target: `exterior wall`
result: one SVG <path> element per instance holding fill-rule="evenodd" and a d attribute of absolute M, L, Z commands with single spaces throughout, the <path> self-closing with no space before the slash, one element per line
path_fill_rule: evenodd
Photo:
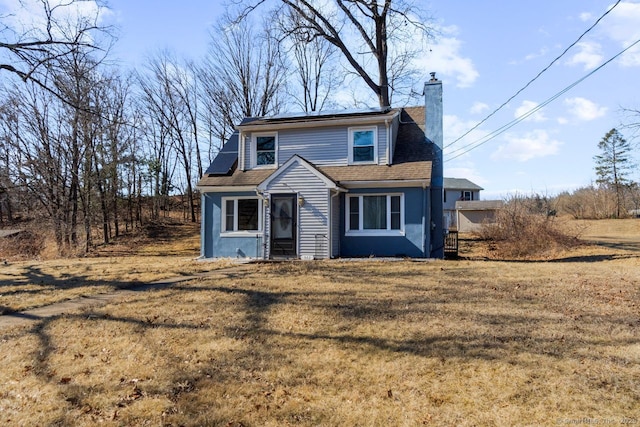
<path fill-rule="evenodd" d="M 480 200 L 480 190 L 459 190 L 460 189 L 453 190 L 449 189 L 445 189 L 444 206 L 443 205 L 444 210 L 455 210 L 455 205 L 456 201 L 462 200 L 463 194 L 464 191 L 471 191 L 472 195 L 472 200 Z"/>
<path fill-rule="evenodd" d="M 329 258 L 329 191 L 320 179 L 300 163 L 294 162 L 270 182 L 267 192 L 273 194 L 290 194 L 297 193 L 299 200 L 303 200 L 302 206 L 298 205 L 297 237 L 298 241 L 298 257 Z M 265 216 L 268 224 L 269 213 L 267 209 Z M 265 239 L 269 243 L 268 230 Z"/>
<path fill-rule="evenodd" d="M 480 210 L 476 211 L 470 210 L 458 210 L 458 232 L 471 232 L 476 231 L 480 228 L 483 223 L 487 222 L 491 222 L 495 217 L 495 210 Z"/>
<path fill-rule="evenodd" d="M 405 232 L 404 236 L 345 236 L 345 230 L 346 198 L 344 194 L 340 195 L 341 204 L 340 215 L 340 257 L 357 257 L 376 256 L 381 257 L 398 256 L 419 258 L 429 256 L 429 235 L 426 227 L 428 215 L 428 195 L 429 189 L 415 188 L 372 188 L 352 190 L 347 194 L 376 193 L 404 193 L 404 214 Z"/>
<path fill-rule="evenodd" d="M 348 136 L 347 127 L 341 127 L 339 128 L 297 129 L 279 131 L 279 156 L 278 160 L 281 165 L 294 155 L 297 154 L 315 165 L 329 165 L 334 166 L 347 164 L 348 146 Z"/>
<path fill-rule="evenodd" d="M 399 116 L 397 118 L 393 120 L 391 127 L 391 133 L 392 131 L 391 138 L 392 149 L 391 152 L 391 160 L 393 160 L 393 153 L 395 153 L 396 147 L 397 138 L 399 130 L 400 123 Z"/>
<path fill-rule="evenodd" d="M 332 245 L 330 257 L 338 257 L 340 254 L 340 223 L 341 225 L 340 217 L 340 194 L 333 196 L 332 194 L 331 199 L 331 245 Z"/>
<path fill-rule="evenodd" d="M 450 210 L 446 209 L 443 211 L 444 219 L 444 226 L 445 230 L 448 230 L 452 228 L 457 228 L 456 211 L 454 210 Z"/>
<path fill-rule="evenodd" d="M 296 154 L 317 166 L 340 166 L 348 164 L 348 132 L 349 126 L 341 126 L 337 127 L 328 127 L 293 129 L 277 130 L 278 138 L 278 168 Z M 387 160 L 387 129 L 385 124 L 377 125 L 378 146 L 377 151 L 379 164 L 385 164 Z M 248 170 L 251 164 L 250 152 L 251 144 L 251 134 L 246 132 L 244 140 L 245 147 L 244 152 L 245 165 Z"/>
<path fill-rule="evenodd" d="M 242 154 L 244 161 L 244 168 L 247 170 L 251 168 L 251 159 L 250 155 L 251 149 L 251 139 L 250 134 L 242 134 L 243 138 L 239 143 L 238 152 L 239 160 Z"/>
<path fill-rule="evenodd" d="M 476 190 L 444 189 L 445 193 L 443 209 L 444 213 L 444 229 L 457 228 L 460 232 L 458 224 L 457 215 L 455 207 L 456 202 L 462 199 L 464 191 L 471 191 L 473 201 L 480 200 L 480 191 Z"/>
<path fill-rule="evenodd" d="M 239 192 L 233 193 L 204 193 L 202 197 L 203 206 L 202 225 L 202 241 L 201 256 L 208 258 L 262 258 L 262 233 L 254 233 L 253 235 L 240 237 L 236 236 L 231 237 L 221 236 L 222 224 L 222 197 L 245 196 L 255 196 L 255 193 Z"/>

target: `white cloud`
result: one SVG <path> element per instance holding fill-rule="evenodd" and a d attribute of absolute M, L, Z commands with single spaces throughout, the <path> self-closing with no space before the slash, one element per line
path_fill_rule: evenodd
<path fill-rule="evenodd" d="M 640 3 L 629 1 L 622 1 L 607 15 L 606 19 L 602 20 L 594 33 L 603 41 L 612 41 L 617 44 L 621 48 L 626 48 L 640 38 Z M 578 64 L 584 64 L 586 69 L 593 69 L 602 59 L 600 45 L 596 43 L 579 43 L 578 46 L 582 45 L 582 49 L 568 63 L 573 65 Z M 618 63 L 626 67 L 640 66 L 640 46 L 636 46 L 628 51 L 618 59 Z M 585 12 L 579 15 L 580 19 L 585 22 L 592 23 L 596 20 L 592 13 Z"/>
<path fill-rule="evenodd" d="M 448 167 L 445 164 L 444 174 L 446 177 L 453 178 L 465 178 L 481 186 L 485 186 L 489 181 L 481 175 L 475 166 L 474 162 L 464 162 L 452 167 Z"/>
<path fill-rule="evenodd" d="M 49 4 L 51 11 L 52 26 L 51 31 L 55 37 L 62 37 L 75 29 L 80 20 L 100 24 L 111 12 L 105 7 L 100 6 L 97 2 L 92 0 L 82 1 L 50 0 Z M 20 35 L 27 34 L 35 38 L 41 38 L 46 30 L 46 16 L 44 7 L 40 0 L 0 0 L 0 8 L 2 12 L 3 23 L 10 27 Z"/>
<path fill-rule="evenodd" d="M 584 21 L 582 22 L 590 21 L 593 19 L 593 15 L 592 14 L 588 12 L 584 12 L 579 15 L 580 20 Z"/>
<path fill-rule="evenodd" d="M 576 48 L 580 50 L 575 54 L 566 63 L 570 65 L 583 65 L 586 70 L 590 70 L 595 68 L 600 65 L 604 58 L 601 52 L 601 47 L 599 43 L 591 42 L 580 42 L 576 44 Z"/>
<path fill-rule="evenodd" d="M 586 121 L 594 120 L 605 115 L 607 111 L 607 107 L 601 107 L 592 101 L 581 97 L 577 97 L 573 98 L 565 98 L 564 103 L 569 109 L 569 113 L 579 120 Z"/>
<path fill-rule="evenodd" d="M 533 101 L 524 100 L 519 107 L 515 110 L 514 117 L 517 118 L 529 113 L 532 110 L 536 108 L 539 104 Z M 534 113 L 530 114 L 524 121 L 542 122 L 547 120 L 546 116 L 545 118 L 542 108 Z"/>
<path fill-rule="evenodd" d="M 556 119 L 558 124 L 563 125 L 570 123 L 569 122 L 569 120 L 564 117 L 559 117 Z"/>
<path fill-rule="evenodd" d="M 456 26 L 439 28 L 441 34 L 431 46 L 428 53 L 418 61 L 418 66 L 426 72 L 435 71 L 440 75 L 448 79 L 450 76 L 456 79 L 456 86 L 463 88 L 472 86 L 475 82 L 479 75 L 472 60 L 468 57 L 463 56 L 461 51 L 463 43 L 456 36 L 458 31 Z"/>
<path fill-rule="evenodd" d="M 548 50 L 545 46 L 538 51 L 538 52 L 526 55 L 525 58 L 526 61 L 532 60 L 537 58 L 545 56 L 547 54 Z"/>
<path fill-rule="evenodd" d="M 549 51 L 550 50 L 546 47 L 542 47 L 538 52 L 531 53 L 526 55 L 522 60 L 514 60 L 509 62 L 510 65 L 518 65 L 523 63 L 529 61 L 542 57 L 544 57 Z"/>
<path fill-rule="evenodd" d="M 608 38 L 618 43 L 625 48 L 629 46 L 635 41 L 640 39 L 640 3 L 628 2 L 621 2 L 616 8 L 612 10 L 606 21 L 602 22 L 602 30 Z M 625 53 L 620 59 L 620 63 L 624 66 L 640 66 L 640 47 L 636 46 Z"/>
<path fill-rule="evenodd" d="M 477 124 L 477 121 L 464 121 L 454 115 L 444 115 L 443 120 L 444 143 L 445 147 L 444 152 L 445 157 L 461 155 L 464 151 L 470 148 L 465 146 L 479 141 L 487 135 L 486 131 L 479 129 L 475 129 L 472 131 L 462 139 L 451 145 L 454 141 L 466 133 L 470 129 Z M 464 158 L 466 155 L 460 157 Z"/>
<path fill-rule="evenodd" d="M 475 102 L 472 106 L 470 110 L 471 115 L 472 114 L 481 114 L 489 109 L 489 105 L 485 103 L 481 102 Z"/>
<path fill-rule="evenodd" d="M 515 160 L 520 162 L 524 162 L 536 158 L 544 157 L 556 154 L 562 144 L 560 141 L 552 139 L 545 130 L 535 130 L 520 136 L 513 134 L 505 134 L 506 143 L 499 146 L 497 150 L 492 155 L 492 159 L 502 159 Z"/>

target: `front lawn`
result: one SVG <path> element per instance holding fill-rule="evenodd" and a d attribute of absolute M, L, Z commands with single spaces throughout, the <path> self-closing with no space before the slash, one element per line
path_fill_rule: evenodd
<path fill-rule="evenodd" d="M 597 420 L 637 420 L 640 416 L 640 274 L 638 255 L 631 253 L 616 256 L 562 260 L 555 262 L 483 262 L 479 261 L 389 262 L 303 262 L 248 265 L 160 290 L 144 291 L 99 308 L 52 318 L 34 327 L 0 331 L 0 423 L 8 425 L 219 425 L 223 426 L 342 425 L 458 425 L 555 425 Z"/>

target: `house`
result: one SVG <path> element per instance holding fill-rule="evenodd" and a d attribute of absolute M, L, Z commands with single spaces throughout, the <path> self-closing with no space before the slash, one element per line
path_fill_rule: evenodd
<path fill-rule="evenodd" d="M 433 75 L 425 85 L 425 106 L 409 108 L 377 108 L 362 110 L 295 114 L 243 119 L 198 183 L 202 196 L 201 254 L 202 258 L 238 257 L 260 259 L 288 258 L 319 259 L 342 257 L 397 256 L 431 258 L 442 258 L 444 242 L 442 199 L 442 83 Z"/>
<path fill-rule="evenodd" d="M 445 229 L 457 228 L 456 202 L 461 201 L 473 201 L 480 200 L 480 191 L 484 189 L 467 179 L 461 178 L 450 178 L 444 177 L 444 184 L 443 201 Z"/>

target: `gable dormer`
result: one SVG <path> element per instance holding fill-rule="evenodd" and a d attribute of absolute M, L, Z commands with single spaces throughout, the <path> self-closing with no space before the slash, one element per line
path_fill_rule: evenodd
<path fill-rule="evenodd" d="M 366 110 L 349 110 L 308 114 L 289 114 L 266 118 L 245 119 L 236 129 L 239 133 L 238 166 L 240 170 L 269 169 L 278 168 L 294 155 L 298 155 L 319 166 L 378 165 L 387 165 L 392 163 L 393 155 L 393 142 L 396 137 L 400 113 L 399 109 L 383 108 L 377 108 Z"/>

